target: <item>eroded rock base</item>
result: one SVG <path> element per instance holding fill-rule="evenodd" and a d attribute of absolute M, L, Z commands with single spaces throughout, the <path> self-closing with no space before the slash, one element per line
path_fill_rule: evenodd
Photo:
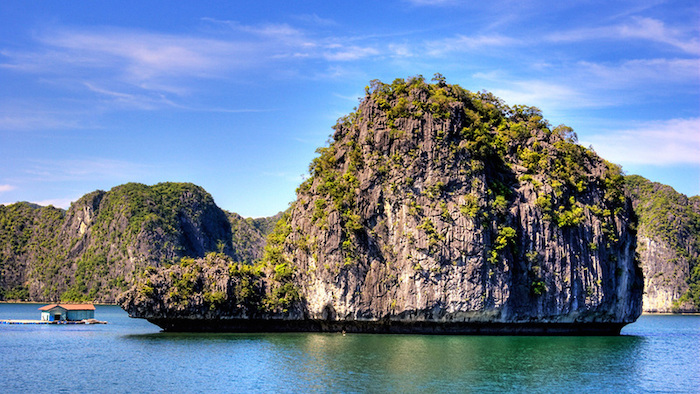
<path fill-rule="evenodd" d="M 190 319 L 147 319 L 152 323 L 157 325 L 167 332 L 240 332 L 244 333 L 259 332 L 337 332 L 360 333 L 409 334 L 432 334 L 441 335 L 452 334 L 475 335 L 540 335 L 563 336 L 618 336 L 625 323 L 483 323 L 459 322 L 453 323 L 420 321 L 416 322 L 386 321 L 338 321 L 316 320 L 242 319 L 226 319 L 212 320 Z"/>

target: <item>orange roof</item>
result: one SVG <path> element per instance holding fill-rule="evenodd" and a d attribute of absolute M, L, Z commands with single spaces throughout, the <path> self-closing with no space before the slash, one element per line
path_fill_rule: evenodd
<path fill-rule="evenodd" d="M 95 308 L 93 304 L 51 304 L 46 306 L 39 308 L 39 310 L 44 311 L 50 310 L 56 307 L 60 307 L 66 310 L 95 310 Z"/>

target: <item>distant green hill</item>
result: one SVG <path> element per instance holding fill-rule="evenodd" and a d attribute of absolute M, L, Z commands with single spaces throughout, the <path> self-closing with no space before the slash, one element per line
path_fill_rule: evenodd
<path fill-rule="evenodd" d="M 640 257 L 645 276 L 644 310 L 649 312 L 700 311 L 700 196 L 689 197 L 677 192 L 669 186 L 650 181 L 638 175 L 626 176 L 626 182 L 633 201 L 634 208 L 639 220 L 637 253 Z"/>
<path fill-rule="evenodd" d="M 271 219 L 245 219 L 234 213 L 227 213 L 216 206 L 212 197 L 201 187 L 187 183 L 161 183 L 151 186 L 130 182 L 107 191 L 96 191 L 83 196 L 67 210 L 24 203 L 0 206 L 0 299 L 13 299 L 43 301 L 80 301 L 113 302 L 118 294 L 127 288 L 134 278 L 147 268 L 177 263 L 183 257 L 201 257 L 211 252 L 223 253 L 237 261 L 252 261 L 260 258 Z"/>

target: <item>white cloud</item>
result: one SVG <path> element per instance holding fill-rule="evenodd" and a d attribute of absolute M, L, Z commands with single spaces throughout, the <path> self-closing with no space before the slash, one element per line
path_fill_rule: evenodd
<path fill-rule="evenodd" d="M 47 206 L 52 205 L 52 206 L 64 209 L 68 209 L 72 202 L 76 201 L 79 197 L 73 198 L 64 198 L 48 199 L 36 201 L 27 201 L 30 203 L 36 204 L 42 206 Z M 16 201 L 12 202 L 6 201 L 8 202 L 0 202 L 0 205 L 8 206 L 16 203 L 21 201 Z"/>
<path fill-rule="evenodd" d="M 67 91 L 74 97 L 82 97 L 80 107 L 91 113 L 121 109 L 151 110 L 166 107 L 186 108 L 181 102 L 197 88 L 193 80 L 220 80 L 229 78 L 244 70 L 253 70 L 265 61 L 267 54 L 271 53 L 269 45 L 253 40 L 232 40 L 181 35 L 164 34 L 124 29 L 53 29 L 38 38 L 40 45 L 37 49 L 21 52 L 5 52 L 4 63 L 0 67 L 17 72 L 39 74 L 42 84 Z M 85 116 L 65 116 L 28 108 L 17 113 L 0 111 L 0 129 L 61 129 L 78 127 L 77 119 L 84 121 Z M 93 95 L 89 97 L 77 95 L 76 91 L 82 88 Z"/>
<path fill-rule="evenodd" d="M 378 49 L 370 47 L 349 46 L 347 47 L 340 47 L 336 50 L 328 51 L 324 54 L 324 58 L 331 61 L 351 61 L 373 56 L 378 55 L 381 53 Z"/>
<path fill-rule="evenodd" d="M 545 39 L 551 42 L 574 42 L 604 39 L 611 40 L 638 39 L 664 44 L 690 54 L 700 54 L 700 42 L 695 36 L 695 31 L 691 35 L 666 26 L 663 22 L 656 19 L 635 17 L 624 23 L 608 26 L 578 29 L 558 32 L 548 35 Z"/>
<path fill-rule="evenodd" d="M 8 184 L 0 184 L 0 193 L 11 191 L 15 189 L 16 189 L 16 187 L 12 185 Z"/>
<path fill-rule="evenodd" d="M 82 109 L 77 109 L 65 108 L 58 104 L 53 105 L 39 101 L 30 101 L 18 99 L 12 100 L 7 99 L 0 101 L 0 130 L 18 131 L 35 130 L 82 129 L 88 127 L 92 127 L 91 113 L 86 112 Z"/>
<path fill-rule="evenodd" d="M 502 47 L 516 45 L 520 41 L 510 37 L 499 35 L 481 35 L 477 36 L 456 35 L 456 36 L 447 38 L 440 40 L 435 40 L 426 42 L 427 53 L 432 56 L 440 56 L 454 52 L 463 52 L 480 49 Z"/>
<path fill-rule="evenodd" d="M 300 21 L 319 26 L 335 26 L 338 24 L 335 20 L 328 18 L 324 18 L 314 13 L 310 14 L 304 14 L 292 16 L 296 19 Z"/>
<path fill-rule="evenodd" d="M 38 201 L 33 201 L 31 202 L 43 206 L 47 206 L 51 205 L 58 208 L 67 209 L 70 207 L 71 203 L 77 200 L 79 198 L 59 198 L 55 199 L 49 199 Z"/>
<path fill-rule="evenodd" d="M 495 88 L 492 92 L 510 104 L 524 104 L 554 107 L 585 107 L 591 105 L 590 101 L 584 97 L 584 95 L 571 87 L 543 81 L 531 80 L 526 81 L 517 81 L 510 84 L 510 88 L 501 89 Z"/>
<path fill-rule="evenodd" d="M 411 46 L 407 44 L 404 43 L 400 44 L 389 44 L 388 49 L 392 56 L 400 58 L 412 57 L 414 56 L 414 52 Z"/>
<path fill-rule="evenodd" d="M 26 175 L 24 181 L 59 182 L 93 180 L 105 180 L 132 181 L 146 178 L 149 174 L 154 173 L 156 169 L 149 165 L 119 160 L 115 160 L 100 158 L 92 159 L 40 160 L 34 160 L 32 165 L 25 170 Z"/>
<path fill-rule="evenodd" d="M 28 201 L 29 203 L 36 204 L 42 206 L 53 206 L 57 208 L 66 209 L 70 208 L 70 206 L 73 202 L 77 201 L 80 197 L 76 197 L 72 198 L 62 198 L 48 199 L 36 201 Z M 0 203 L 0 205 L 4 205 L 6 206 L 17 203 L 18 201 L 14 202 L 6 202 Z"/>
<path fill-rule="evenodd" d="M 287 73 L 295 74 L 294 67 L 279 67 L 280 62 L 299 64 L 310 59 L 323 59 L 331 63 L 346 63 L 380 55 L 385 51 L 371 46 L 346 44 L 354 39 L 342 39 L 330 36 L 312 39 L 303 31 L 286 24 L 245 25 L 236 22 L 204 19 L 225 27 L 212 38 L 185 34 L 166 34 L 130 29 L 104 28 L 80 29 L 56 28 L 38 36 L 39 48 L 28 51 L 2 51 L 4 58 L 0 68 L 17 72 L 32 73 L 41 76 L 42 83 L 61 89 L 74 91 L 81 87 L 99 98 L 90 97 L 82 103 L 92 115 L 98 106 L 103 112 L 118 109 L 152 110 L 167 107 L 189 110 L 198 110 L 189 96 L 200 93 L 194 80 L 239 80 L 242 72 L 258 71 L 266 67 L 276 67 L 276 75 Z M 19 112 L 0 110 L 0 129 L 14 130 L 27 129 L 54 129 L 77 128 L 84 116 L 64 116 L 34 109 L 29 112 L 25 109 Z M 235 108 L 221 111 L 239 112 L 256 111 L 261 109 L 239 109 Z M 319 18 L 312 18 L 318 23 L 324 22 Z"/>
<path fill-rule="evenodd" d="M 114 68 L 121 69 L 127 78 L 135 82 L 152 79 L 161 76 L 174 76 L 181 75 L 203 77 L 217 76 L 225 67 L 250 66 L 254 59 L 248 56 L 258 51 L 249 43 L 197 37 L 172 35 L 117 29 L 80 31 L 64 30 L 52 32 L 42 37 L 41 41 L 52 50 L 46 52 L 50 54 L 60 53 L 62 62 L 53 65 L 89 66 L 110 69 Z"/>
<path fill-rule="evenodd" d="M 600 155 L 610 161 L 622 164 L 661 165 L 690 164 L 700 165 L 700 118 L 690 118 L 688 119 L 674 119 L 644 123 L 635 128 L 609 131 L 604 134 L 598 134 L 587 137 L 585 141 L 581 141 L 581 145 L 592 145 Z"/>
<path fill-rule="evenodd" d="M 694 94 L 700 80 L 700 59 L 638 59 L 615 63 L 596 63 L 583 61 L 570 64 L 550 63 L 533 65 L 533 69 L 540 78 L 535 79 L 521 78 L 511 70 L 497 69 L 472 74 L 472 78 L 480 81 L 479 85 L 492 92 L 510 104 L 524 104 L 538 106 L 551 116 L 551 111 L 559 111 L 564 109 L 599 108 L 626 105 L 632 102 L 644 102 L 675 94 Z"/>
<path fill-rule="evenodd" d="M 579 62 L 572 72 L 577 74 L 575 80 L 584 82 L 604 88 L 622 88 L 638 86 L 651 83 L 661 83 L 665 84 L 674 83 L 691 83 L 696 84 L 700 78 L 700 59 L 660 59 L 638 59 L 626 61 L 619 64 L 604 64 L 588 62 Z"/>
<path fill-rule="evenodd" d="M 67 119 L 62 116 L 43 113 L 27 114 L 0 114 L 0 130 L 10 130 L 14 131 L 31 130 L 40 130 L 69 129 L 67 128 L 75 129 L 80 128 L 79 122 L 74 119 Z"/>
<path fill-rule="evenodd" d="M 255 70 L 275 59 L 306 55 L 317 47 L 316 43 L 306 38 L 304 33 L 286 24 L 249 26 L 223 21 L 232 27 L 214 36 L 183 34 L 169 34 L 131 29 L 106 28 L 76 29 L 59 28 L 47 31 L 37 37 L 40 46 L 36 49 L 25 51 L 4 50 L 2 54 L 4 58 L 0 67 L 14 71 L 40 74 L 47 80 L 65 78 L 83 81 L 110 81 L 111 87 L 116 83 L 125 84 L 131 88 L 180 94 L 188 92 L 189 79 L 223 79 L 232 77 L 245 70 Z M 323 57 L 318 51 L 312 55 Z"/>
<path fill-rule="evenodd" d="M 494 71 L 486 73 L 476 73 L 471 77 L 484 81 L 480 83 L 488 90 L 505 101 L 509 105 L 526 105 L 539 107 L 548 118 L 567 109 L 596 107 L 608 105 L 611 103 L 597 100 L 582 89 L 568 84 L 541 80 L 516 80 L 502 72 Z"/>
<path fill-rule="evenodd" d="M 687 38 L 679 31 L 675 29 L 667 28 L 664 23 L 658 20 L 649 18 L 634 18 L 631 23 L 619 27 L 618 30 L 622 37 L 645 39 L 651 41 L 663 43 L 679 49 L 690 54 L 700 54 L 700 41 L 696 38 Z"/>
<path fill-rule="evenodd" d="M 242 71 L 256 71 L 266 67 L 278 67 L 280 62 L 303 62 L 309 59 L 323 59 L 330 62 L 351 62 L 382 55 L 386 48 L 350 42 L 369 41 L 366 37 L 313 36 L 288 24 L 269 24 L 247 25 L 236 22 L 203 18 L 206 22 L 225 27 L 216 31 L 214 35 L 168 34 L 133 29 L 115 28 L 72 29 L 56 28 L 38 36 L 39 48 L 29 51 L 3 51 L 4 61 L 0 66 L 4 69 L 41 75 L 45 81 L 58 81 L 71 87 L 82 85 L 94 92 L 104 94 L 115 100 L 132 103 L 136 107 L 150 108 L 152 102 L 161 102 L 163 98 L 156 95 L 148 96 L 149 92 L 182 96 L 191 94 L 192 79 L 224 80 L 238 77 Z M 391 52 L 403 56 L 409 48 L 403 46 Z M 325 23 L 323 18 L 309 18 L 317 23 Z"/>
<path fill-rule="evenodd" d="M 184 107 L 167 98 L 165 94 L 159 93 L 149 93 L 143 90 L 133 93 L 120 92 L 99 86 L 93 82 L 84 82 L 83 85 L 93 92 L 101 96 L 112 106 L 118 105 L 121 108 L 130 108 L 144 110 L 151 110 L 164 107 L 171 107 L 185 109 Z M 159 90 L 169 90 L 169 88 L 160 86 Z"/>

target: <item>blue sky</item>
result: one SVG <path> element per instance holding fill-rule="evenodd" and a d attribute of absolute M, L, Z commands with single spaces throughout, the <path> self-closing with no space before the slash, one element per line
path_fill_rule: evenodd
<path fill-rule="evenodd" d="M 538 106 L 553 125 L 565 124 L 575 129 L 582 145 L 591 146 L 604 158 L 622 165 L 625 172 L 668 184 L 686 195 L 700 195 L 700 3 L 693 1 L 507 1 L 487 2 L 423 0 L 328 2 L 318 1 L 99 1 L 79 2 L 4 0 L 0 4 L 0 203 L 27 201 L 64 207 L 88 192 L 130 182 L 188 181 L 203 186 L 222 208 L 248 216 L 267 216 L 288 208 L 317 148 L 325 144 L 337 119 L 353 110 L 370 79 L 388 81 L 420 74 L 429 79 L 437 72 L 468 90 L 489 90 L 509 103 Z"/>

